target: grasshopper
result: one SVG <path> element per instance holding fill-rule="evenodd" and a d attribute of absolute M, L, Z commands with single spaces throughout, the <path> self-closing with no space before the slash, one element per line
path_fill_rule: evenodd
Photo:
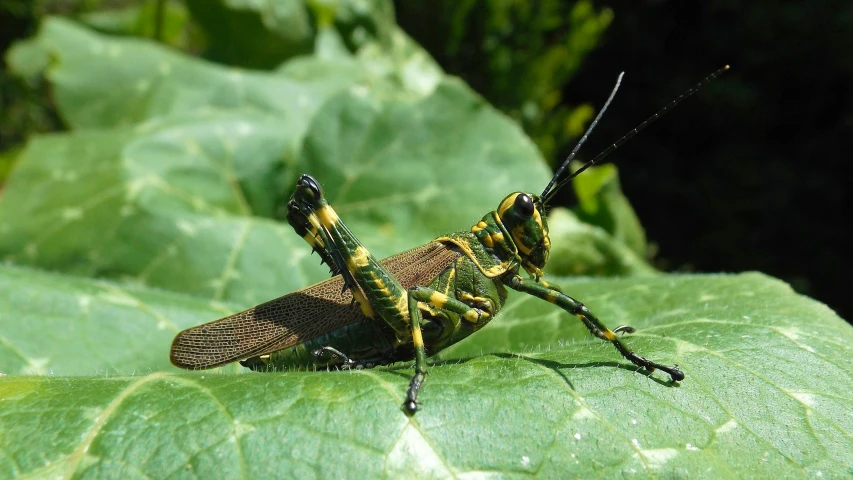
<path fill-rule="evenodd" d="M 360 368 L 414 360 L 414 371 L 402 407 L 411 414 L 418 409 L 418 396 L 427 374 L 427 350 L 432 355 L 478 331 L 497 315 L 507 298 L 508 288 L 548 301 L 580 319 L 593 335 L 613 345 L 622 356 L 641 369 L 666 371 L 673 383 L 685 379 L 680 367 L 662 365 L 633 352 L 616 334 L 636 331 L 625 325 L 610 330 L 584 304 L 542 279 L 551 246 L 545 212 L 558 190 L 723 71 L 728 65 L 713 73 L 571 174 L 566 174 L 568 165 L 610 104 L 622 80 L 621 74 L 605 105 L 541 194 L 513 192 L 467 231 L 441 236 L 432 242 L 382 260 L 375 259 L 336 214 L 315 178 L 303 173 L 287 205 L 287 222 L 330 267 L 333 278 L 223 318 L 179 332 L 171 347 L 170 360 L 176 366 L 188 369 L 208 369 L 236 361 L 253 370 L 274 369 L 290 365 L 314 365 L 345 368 Z"/>

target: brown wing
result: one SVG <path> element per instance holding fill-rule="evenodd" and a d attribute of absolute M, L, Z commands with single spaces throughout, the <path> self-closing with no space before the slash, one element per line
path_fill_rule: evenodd
<path fill-rule="evenodd" d="M 171 347 L 170 360 L 176 366 L 188 369 L 208 369 L 238 360 L 269 353 L 290 347 L 366 318 L 358 307 L 352 304 L 353 297 L 351 291 L 341 292 L 344 282 L 339 275 L 325 281 L 218 320 L 182 331 L 175 338 Z M 427 285 L 460 256 L 460 252 L 441 243 L 434 242 L 387 258 L 380 262 L 406 288 L 418 285 Z"/>

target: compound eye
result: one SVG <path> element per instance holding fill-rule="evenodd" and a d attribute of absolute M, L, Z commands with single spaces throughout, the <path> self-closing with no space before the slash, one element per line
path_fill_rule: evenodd
<path fill-rule="evenodd" d="M 523 193 L 519 193 L 516 197 L 514 205 L 517 210 L 522 214 L 529 217 L 533 215 L 535 208 L 534 204 L 530 196 Z"/>

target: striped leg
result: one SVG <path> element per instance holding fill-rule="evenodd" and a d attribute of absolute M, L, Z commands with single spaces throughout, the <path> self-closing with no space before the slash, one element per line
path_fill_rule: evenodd
<path fill-rule="evenodd" d="M 422 315 L 417 303 L 424 303 L 436 309 L 443 310 L 458 314 L 462 319 L 472 323 L 477 324 L 488 319 L 489 314 L 482 310 L 471 307 L 455 298 L 446 295 L 428 287 L 414 287 L 408 290 L 408 305 L 411 328 L 412 339 L 415 351 L 415 371 L 407 391 L 406 399 L 403 405 L 407 412 L 414 413 L 417 409 L 417 397 L 425 379 L 427 371 L 426 353 L 421 328 Z"/>
<path fill-rule="evenodd" d="M 592 314 L 587 307 L 580 302 L 550 286 L 544 286 L 516 275 L 509 280 L 507 285 L 515 290 L 526 293 L 555 304 L 581 320 L 593 335 L 612 344 L 623 356 L 634 364 L 650 371 L 659 369 L 669 374 L 673 382 L 683 380 L 684 375 L 677 365 L 671 367 L 659 364 L 638 355 L 631 350 L 617 337 L 615 332 L 611 330 Z M 620 326 L 615 330 L 629 333 L 634 332 L 633 328 L 626 326 Z"/>
<path fill-rule="evenodd" d="M 361 243 L 342 221 L 324 197 L 318 183 L 308 175 L 302 175 L 288 205 L 290 209 L 288 219 L 298 233 L 302 234 L 304 239 L 323 255 L 324 260 L 333 265 L 333 272 L 338 272 L 344 279 L 344 289 L 349 289 L 365 317 L 382 320 L 395 331 L 399 341 L 407 341 L 410 334 L 407 306 L 406 291 L 395 277 L 386 270 L 382 265 Z"/>

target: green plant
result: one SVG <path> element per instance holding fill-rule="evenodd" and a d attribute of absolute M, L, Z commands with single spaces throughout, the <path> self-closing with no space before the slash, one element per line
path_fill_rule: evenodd
<path fill-rule="evenodd" d="M 582 222 L 570 211 L 557 210 L 551 223 L 555 257 L 566 257 L 548 273 L 595 272 L 624 274 L 623 279 L 554 279 L 609 323 L 637 326 L 631 345 L 653 358 L 678 362 L 689 377 L 676 388 L 639 374 L 552 305 L 513 297 L 500 317 L 482 331 L 436 358 L 422 412 L 412 419 L 397 409 L 411 371 L 404 365 L 366 371 L 242 374 L 235 367 L 197 374 L 180 373 L 168 363 L 168 344 L 176 331 L 271 298 L 325 277 L 328 272 L 280 220 L 281 208 L 298 173 L 309 172 L 330 185 L 336 209 L 373 252 L 382 257 L 469 225 L 511 190 L 540 190 L 551 174 L 538 152 L 518 127 L 457 80 L 445 76 L 418 46 L 393 30 L 389 41 L 368 42 L 352 54 L 339 48 L 292 60 L 269 74 L 226 68 L 178 54 L 147 41 L 106 37 L 62 19 L 50 19 L 36 38 L 12 51 L 8 60 L 42 58 L 60 113 L 72 131 L 36 138 L 27 145 L 0 198 L 0 332 L 0 469 L 0 476 L 161 477 L 276 477 L 287 473 L 300 477 L 451 476 L 487 472 L 516 476 L 608 475 L 745 477 L 844 475 L 853 469 L 849 403 L 853 395 L 853 330 L 825 306 L 794 293 L 784 284 L 759 274 L 689 276 L 657 275 L 623 239 L 638 238 Z M 590 174 L 587 201 L 613 206 L 620 193 Z M 444 166 L 459 172 L 451 179 L 433 172 Z"/>
<path fill-rule="evenodd" d="M 407 0 L 394 2 L 401 26 L 436 57 L 437 62 L 450 73 L 460 76 L 492 104 L 518 122 L 548 160 L 557 163 L 556 155 L 582 134 L 585 124 L 591 120 L 595 110 L 588 104 L 569 107 L 563 105 L 563 88 L 576 73 L 587 54 L 596 46 L 613 18 L 613 12 L 608 8 L 596 9 L 590 1 L 541 0 L 533 2 L 498 0 Z"/>

